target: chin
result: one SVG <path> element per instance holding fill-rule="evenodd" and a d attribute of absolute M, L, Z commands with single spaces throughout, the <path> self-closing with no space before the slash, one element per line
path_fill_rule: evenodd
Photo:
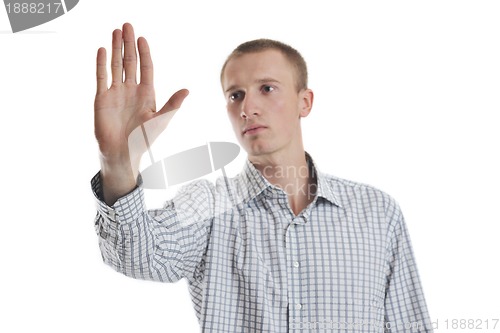
<path fill-rule="evenodd" d="M 276 150 L 271 147 L 271 146 L 263 144 L 258 144 L 254 143 L 244 148 L 247 151 L 248 155 L 255 156 L 261 156 L 270 154 L 274 152 Z"/>
<path fill-rule="evenodd" d="M 247 154 L 249 155 L 253 155 L 255 156 L 263 154 L 267 153 L 265 148 L 259 145 L 251 144 L 250 144 L 247 142 L 246 142 L 242 145 Z"/>

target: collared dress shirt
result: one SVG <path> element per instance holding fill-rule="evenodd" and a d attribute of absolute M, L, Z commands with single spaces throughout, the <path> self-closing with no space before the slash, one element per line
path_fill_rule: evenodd
<path fill-rule="evenodd" d="M 269 183 L 248 160 L 242 172 L 234 178 L 220 178 L 214 184 L 206 180 L 194 181 L 184 187 L 160 209 L 146 210 L 142 186 L 121 198 L 111 207 L 102 202 L 100 175 L 96 175 L 91 182 L 98 208 L 95 225 L 103 260 L 115 270 L 133 278 L 166 282 L 173 282 L 183 278 L 187 279 L 192 300 L 202 331 L 215 333 L 286 332 L 432 332 L 429 318 L 405 222 L 397 203 L 387 194 L 370 186 L 330 176 L 319 171 L 306 153 L 310 167 L 316 178 L 316 187 L 307 189 L 315 194 L 313 201 L 296 216 L 291 209 L 285 191 Z"/>

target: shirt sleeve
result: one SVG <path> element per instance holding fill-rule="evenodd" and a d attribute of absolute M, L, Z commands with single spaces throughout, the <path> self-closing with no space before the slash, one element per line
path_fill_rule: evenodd
<path fill-rule="evenodd" d="M 416 265 L 409 235 L 404 218 L 397 204 L 393 203 L 392 208 L 390 213 L 393 217 L 392 221 L 391 244 L 389 258 L 389 270 L 387 278 L 385 306 L 385 332 L 433 332 L 421 284 Z"/>
<path fill-rule="evenodd" d="M 198 266 L 202 264 L 202 259 L 207 247 L 211 224 L 213 217 L 213 185 L 205 180 L 195 181 L 182 188 L 172 200 L 166 202 L 162 209 L 146 210 L 143 189 L 139 186 L 131 192 L 117 200 L 114 205 L 108 206 L 102 199 L 100 173 L 92 177 L 91 184 L 97 206 L 97 214 L 95 220 L 95 228 L 99 241 L 99 246 L 104 262 L 115 270 L 133 278 L 165 282 L 174 282 L 184 277 L 189 280 L 193 279 Z"/>

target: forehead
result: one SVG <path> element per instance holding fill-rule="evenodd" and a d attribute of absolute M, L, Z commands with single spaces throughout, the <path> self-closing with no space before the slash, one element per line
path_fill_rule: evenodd
<path fill-rule="evenodd" d="M 294 85 L 294 74 L 295 70 L 291 64 L 281 52 L 277 50 L 272 49 L 268 50 L 240 55 L 229 60 L 224 71 L 222 83 L 224 89 L 231 86 L 237 86 L 249 84 L 260 81 L 264 79 L 270 79 L 275 80 L 285 85 Z"/>

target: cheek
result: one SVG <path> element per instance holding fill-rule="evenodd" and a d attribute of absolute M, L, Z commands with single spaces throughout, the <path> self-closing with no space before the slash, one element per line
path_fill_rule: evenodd
<path fill-rule="evenodd" d="M 238 116 L 235 112 L 228 109 L 227 115 L 234 130 L 236 130 L 238 127 L 239 129 L 239 114 Z"/>
<path fill-rule="evenodd" d="M 275 112 L 276 116 L 280 118 L 283 122 L 282 126 L 291 126 L 296 123 L 296 119 L 300 118 L 299 117 L 299 112 L 296 104 L 289 102 L 284 101 L 280 101 L 280 102 L 276 104 L 276 108 L 277 112 Z"/>

